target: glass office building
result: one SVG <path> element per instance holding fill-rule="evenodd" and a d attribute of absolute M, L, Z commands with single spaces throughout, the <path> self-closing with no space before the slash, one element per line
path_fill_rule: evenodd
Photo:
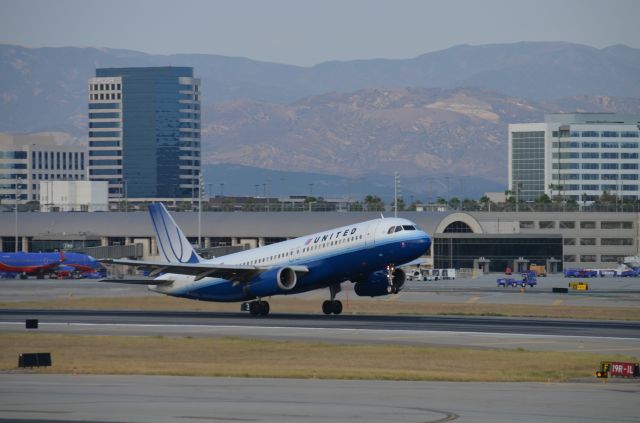
<path fill-rule="evenodd" d="M 89 79 L 89 179 L 109 181 L 109 198 L 197 198 L 199 194 L 199 181 L 201 168 L 200 105 L 200 80 L 193 77 L 193 67 L 150 67 L 146 68 L 105 68 L 96 70 L 96 77 Z"/>
<path fill-rule="evenodd" d="M 640 199 L 640 182 L 638 177 L 640 165 L 640 116 L 628 116 L 604 113 L 576 113 L 572 114 L 553 114 L 545 116 L 545 123 L 517 124 L 509 125 L 509 189 L 523 201 L 532 201 L 544 194 L 551 196 L 561 195 L 564 199 L 571 199 L 581 202 L 590 202 L 606 192 L 627 200 Z"/>

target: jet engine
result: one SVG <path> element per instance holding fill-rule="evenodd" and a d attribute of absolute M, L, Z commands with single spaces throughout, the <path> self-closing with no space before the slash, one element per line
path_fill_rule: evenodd
<path fill-rule="evenodd" d="M 290 291 L 297 285 L 297 276 L 295 271 L 289 267 L 282 267 L 280 268 L 275 268 L 260 274 L 247 285 L 247 288 L 250 293 L 256 297 L 265 297 L 273 295 L 280 294 Z"/>
<path fill-rule="evenodd" d="M 353 288 L 358 296 L 367 296 L 372 297 L 388 295 L 390 293 L 388 288 L 389 288 L 387 272 L 383 270 L 372 273 L 366 280 L 357 282 Z M 398 293 L 404 285 L 406 279 L 406 275 L 404 271 L 400 269 L 396 269 L 393 273 L 393 286 L 397 289 Z"/>

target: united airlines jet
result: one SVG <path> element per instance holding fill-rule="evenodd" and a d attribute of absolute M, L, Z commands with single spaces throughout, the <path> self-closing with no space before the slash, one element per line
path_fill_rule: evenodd
<path fill-rule="evenodd" d="M 106 264 L 129 265 L 149 269 L 149 276 L 156 277 L 148 289 L 171 296 L 214 302 L 243 302 L 242 309 L 254 316 L 269 314 L 270 308 L 265 298 L 278 295 L 290 295 L 329 287 L 330 298 L 321 305 L 324 314 L 341 314 L 343 305 L 336 298 L 343 282 L 352 281 L 356 295 L 373 297 L 399 293 L 404 285 L 406 275 L 400 267 L 426 254 L 431 244 L 430 237 L 409 220 L 398 218 L 382 218 L 337 228 L 265 246 L 207 260 L 198 256 L 174 220 L 161 203 L 155 203 L 148 206 L 154 228 L 161 261 L 103 260 Z M 149 284 L 149 281 L 114 279 L 106 279 L 110 282 Z"/>

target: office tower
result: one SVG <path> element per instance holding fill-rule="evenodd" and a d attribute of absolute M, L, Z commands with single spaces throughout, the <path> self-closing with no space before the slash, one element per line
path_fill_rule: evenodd
<path fill-rule="evenodd" d="M 546 114 L 544 123 L 516 124 L 509 125 L 509 189 L 522 201 L 532 201 L 544 194 L 551 196 L 560 195 L 565 199 L 590 203 L 605 192 L 626 200 L 637 200 L 640 195 L 639 169 L 640 165 L 640 116 L 627 116 L 609 113 Z"/>
<path fill-rule="evenodd" d="M 109 181 L 109 198 L 198 198 L 199 191 L 201 139 L 200 134 L 200 80 L 193 77 L 193 69 L 189 67 L 146 67 L 142 68 L 109 68 L 97 69 L 95 78 L 89 78 L 89 179 Z"/>

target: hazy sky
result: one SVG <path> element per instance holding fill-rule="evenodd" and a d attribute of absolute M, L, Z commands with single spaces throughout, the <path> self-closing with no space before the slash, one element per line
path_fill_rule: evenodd
<path fill-rule="evenodd" d="M 205 53 L 247 57 L 253 59 L 300 65 L 311 65 L 324 61 L 375 58 L 406 58 L 460 44 L 507 43 L 521 41 L 567 41 L 598 47 L 619 44 L 640 48 L 640 0 L 314 0 L 101 0 L 0 0 L 0 42 L 34 47 L 49 46 L 87 46 L 121 48 L 161 54 L 182 53 Z"/>

